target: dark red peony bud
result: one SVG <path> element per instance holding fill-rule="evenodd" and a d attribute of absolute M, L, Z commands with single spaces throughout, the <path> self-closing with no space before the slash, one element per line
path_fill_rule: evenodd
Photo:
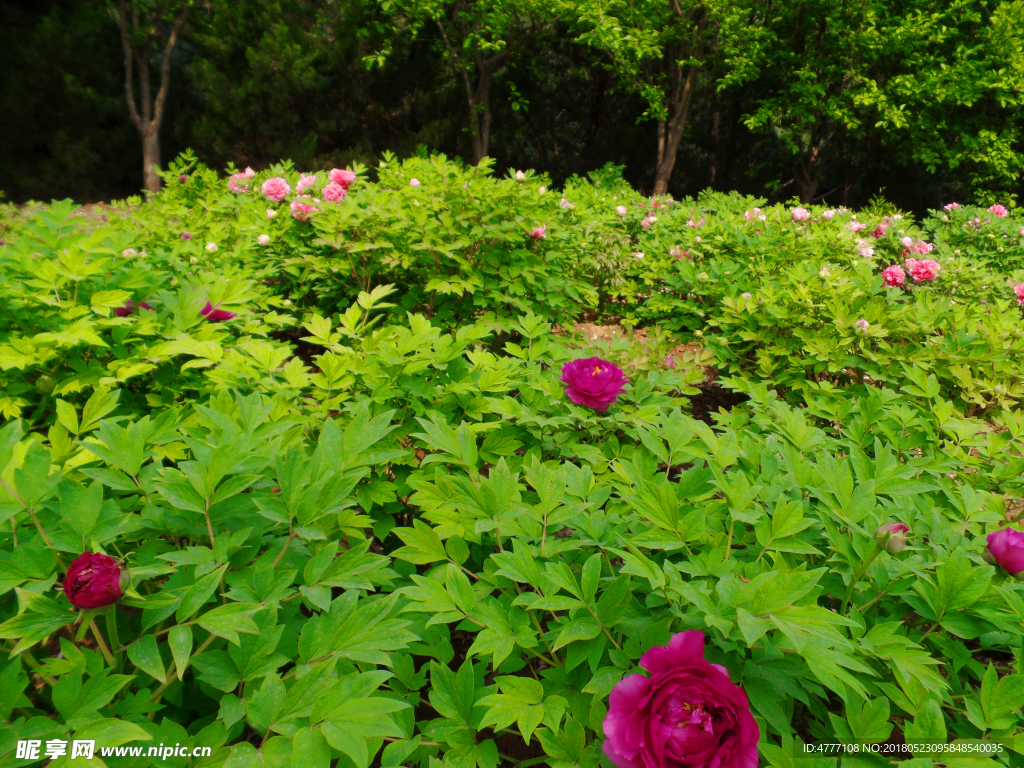
<path fill-rule="evenodd" d="M 128 581 L 128 573 L 115 558 L 106 555 L 94 553 L 84 553 L 69 566 L 63 585 L 64 592 L 72 604 L 80 608 L 100 608 L 117 602 L 122 596 L 124 587 Z"/>

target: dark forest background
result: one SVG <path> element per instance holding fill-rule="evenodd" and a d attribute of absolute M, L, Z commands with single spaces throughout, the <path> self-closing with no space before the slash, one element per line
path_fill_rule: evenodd
<path fill-rule="evenodd" d="M 262 168 L 288 157 L 302 170 L 341 166 L 357 160 L 371 167 L 386 149 L 400 156 L 432 150 L 471 161 L 471 137 L 466 123 L 466 93 L 435 27 L 425 23 L 415 34 L 396 34 L 394 18 L 373 0 L 234 0 L 229 3 L 197 3 L 172 55 L 169 91 L 160 136 L 163 164 L 190 147 L 207 165 Z M 8 202 L 70 197 L 82 203 L 137 195 L 142 186 L 140 138 L 126 108 L 123 53 L 113 6 L 93 0 L 5 0 L 0 3 L 0 191 Z M 555 18 L 509 52 L 491 87 L 492 128 L 488 153 L 499 171 L 530 167 L 549 174 L 555 185 L 611 163 L 623 166 L 626 179 L 643 192 L 652 190 L 657 150 L 657 121 L 644 118 L 650 104 L 621 78 L 602 51 L 580 43 L 571 24 Z M 784 199 L 796 197 L 792 150 L 778 129 L 748 126 L 749 119 L 767 99 L 779 97 L 772 72 L 766 70 L 732 88 L 719 88 L 722 72 L 710 58 L 702 69 L 669 189 L 677 198 L 711 188 Z M 1019 177 L 982 188 L 970 181 L 965 166 L 929 169 L 927 162 L 887 142 L 883 131 L 865 131 L 839 144 L 816 189 L 813 202 L 859 207 L 876 195 L 917 213 L 955 199 L 996 195 L 1012 202 Z M 368 67 L 363 59 L 388 46 L 390 52 L 380 67 Z"/>

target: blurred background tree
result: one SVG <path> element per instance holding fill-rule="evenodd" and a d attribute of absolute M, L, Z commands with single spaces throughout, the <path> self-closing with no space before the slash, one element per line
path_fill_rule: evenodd
<path fill-rule="evenodd" d="M 151 106 L 167 73 L 158 152 L 165 161 L 188 146 L 212 166 L 264 167 L 288 157 L 305 170 L 375 160 L 386 149 L 401 155 L 436 150 L 472 163 L 491 155 L 499 172 L 530 167 L 549 173 L 554 184 L 614 162 L 640 190 L 684 196 L 708 187 L 778 198 L 859 206 L 878 193 L 917 213 L 947 201 L 1014 201 L 1021 184 L 1024 3 L 1019 0 L 714 0 L 650 0 L 559 3 L 445 0 L 196 0 L 167 57 L 167 43 L 186 0 L 126 0 L 139 122 L 146 122 L 140 72 L 149 72 Z M 127 105 L 118 0 L 0 0 L 0 192 L 14 201 L 70 196 L 85 203 L 137 194 L 146 185 L 138 164 L 145 143 Z M 138 36 L 129 11 L 143 2 Z M 140 70 L 135 52 L 147 52 L 149 62 Z"/>

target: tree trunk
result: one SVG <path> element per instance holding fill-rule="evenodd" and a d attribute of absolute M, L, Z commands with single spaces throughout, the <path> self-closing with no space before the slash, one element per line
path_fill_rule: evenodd
<path fill-rule="evenodd" d="M 674 64 L 673 85 L 669 100 L 669 119 L 666 125 L 659 124 L 658 137 L 658 160 L 655 173 L 654 196 L 666 194 L 669 180 L 673 171 L 682 137 L 687 124 L 700 70 L 699 64 L 690 65 L 685 81 L 682 76 L 682 69 L 678 64 Z M 708 19 L 706 12 L 701 15 L 696 32 L 697 38 L 693 57 L 698 63 L 703 59 L 704 49 L 704 33 Z"/>
<path fill-rule="evenodd" d="M 143 126 L 141 133 L 143 148 L 143 172 L 144 188 L 146 192 L 154 194 L 159 192 L 161 187 L 161 180 L 157 172 L 160 161 L 159 127 L 154 120 Z"/>

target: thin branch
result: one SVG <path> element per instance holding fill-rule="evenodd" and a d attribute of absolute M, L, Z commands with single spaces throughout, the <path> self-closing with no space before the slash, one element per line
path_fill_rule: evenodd
<path fill-rule="evenodd" d="M 137 108 L 134 95 L 132 51 L 127 24 L 127 11 L 125 5 L 125 0 L 118 0 L 117 16 L 124 55 L 125 73 L 125 88 L 131 120 L 141 132 L 142 128 L 142 121 Z"/>
<path fill-rule="evenodd" d="M 160 85 L 153 109 L 153 121 L 158 127 L 162 119 L 162 113 L 169 85 L 170 75 L 171 56 L 181 30 L 187 19 L 191 7 L 187 3 L 182 12 L 176 20 L 170 33 L 161 64 Z"/>

